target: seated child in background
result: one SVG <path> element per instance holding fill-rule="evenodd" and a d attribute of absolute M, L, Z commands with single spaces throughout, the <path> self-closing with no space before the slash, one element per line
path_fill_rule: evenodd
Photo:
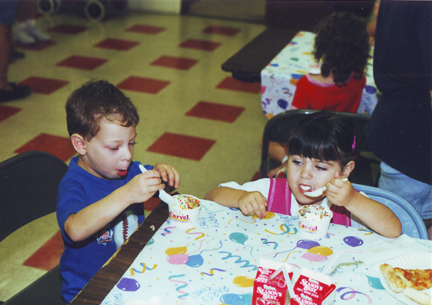
<path fill-rule="evenodd" d="M 370 51 L 369 36 L 366 30 L 366 21 L 348 12 L 341 12 L 330 15 L 321 23 L 315 39 L 313 54 L 316 60 L 320 62 L 320 69 L 317 75 L 310 73 L 301 77 L 297 84 L 290 110 L 297 109 L 312 109 L 355 113 L 360 103 L 363 90 L 366 84 L 366 78 L 364 74 Z M 286 166 L 286 147 L 277 143 L 269 143 L 269 157 L 282 164 L 274 170 L 269 171 L 268 176 L 272 177 Z"/>
<path fill-rule="evenodd" d="M 265 178 L 240 185 L 234 182 L 225 183 L 207 193 L 205 199 L 214 201 L 225 206 L 238 208 L 246 215 L 256 215 L 261 218 L 265 215 L 266 210 L 273 212 L 296 216 L 300 207 L 306 205 L 319 205 L 330 208 L 333 212 L 333 223 L 360 228 L 365 226 L 386 237 L 398 237 L 401 233 L 401 224 L 398 218 L 390 209 L 378 202 L 370 199 L 356 191 L 349 181 L 342 181 L 342 179 L 348 177 L 355 166 L 352 153 L 355 147 L 354 126 L 347 118 L 341 115 L 323 111 L 305 117 L 291 133 L 289 143 L 289 156 L 287 168 L 287 178 Z M 304 193 L 327 186 L 327 191 L 319 197 L 309 197 Z"/>
<path fill-rule="evenodd" d="M 139 168 L 140 163 L 132 161 L 136 136 L 136 127 L 139 121 L 137 110 L 130 100 L 117 88 L 106 81 L 98 81 L 89 81 L 70 95 L 66 103 L 67 125 L 73 146 L 79 155 L 71 160 L 68 170 L 58 187 L 57 206 L 57 220 L 62 233 L 65 249 L 60 262 L 60 268 L 63 279 L 62 296 L 67 304 L 71 301 L 144 219 L 144 203 L 158 191 L 167 187 L 179 188 L 180 178 L 178 172 L 168 164 L 158 163 L 154 166 L 145 166 L 148 170 L 143 174 Z"/>
<path fill-rule="evenodd" d="M 369 38 L 366 28 L 366 22 L 362 19 L 350 13 L 344 12 L 333 14 L 326 18 L 321 25 L 315 39 L 313 55 L 316 60 L 320 62 L 320 72 L 317 74 L 307 74 L 301 77 L 297 84 L 292 103 L 290 109 L 312 109 L 345 112 L 356 112 L 361 99 L 362 92 L 366 84 L 366 78 L 364 74 L 370 49 Z"/>

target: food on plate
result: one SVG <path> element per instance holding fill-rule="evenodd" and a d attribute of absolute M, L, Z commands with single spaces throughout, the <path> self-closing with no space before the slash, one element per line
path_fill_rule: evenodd
<path fill-rule="evenodd" d="M 405 269 L 391 266 L 387 264 L 380 265 L 380 269 L 390 288 L 396 293 L 404 291 L 407 287 L 412 288 L 418 291 L 424 290 L 432 287 L 432 269 Z"/>
<path fill-rule="evenodd" d="M 415 290 L 414 288 L 407 287 L 403 292 L 405 296 L 422 305 L 431 305 L 432 303 L 432 299 L 430 296 L 423 292 Z"/>

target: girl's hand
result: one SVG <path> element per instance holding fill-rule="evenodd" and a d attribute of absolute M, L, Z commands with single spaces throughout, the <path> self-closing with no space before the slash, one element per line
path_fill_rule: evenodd
<path fill-rule="evenodd" d="M 256 191 L 254 192 L 247 192 L 245 191 L 238 200 L 238 206 L 243 214 L 248 216 L 257 215 L 257 217 L 261 219 L 265 216 L 266 212 L 267 205 L 265 197 L 261 193 Z"/>
<path fill-rule="evenodd" d="M 170 192 L 174 190 L 174 189 L 178 189 L 180 184 L 180 176 L 176 169 L 173 167 L 165 163 L 158 163 L 154 166 L 154 170 L 158 171 L 163 182 L 167 184 L 167 189 L 172 189 L 166 192 Z"/>
<path fill-rule="evenodd" d="M 151 198 L 157 191 L 164 188 L 165 186 L 161 181 L 160 177 L 160 173 L 154 170 L 150 170 L 136 176 L 121 189 L 124 191 L 123 196 L 125 196 L 130 204 L 144 202 Z"/>
<path fill-rule="evenodd" d="M 333 204 L 340 206 L 347 206 L 355 196 L 359 193 L 354 189 L 349 181 L 342 181 L 340 175 L 336 171 L 335 178 L 326 184 L 327 189 L 326 194 L 329 201 Z"/>

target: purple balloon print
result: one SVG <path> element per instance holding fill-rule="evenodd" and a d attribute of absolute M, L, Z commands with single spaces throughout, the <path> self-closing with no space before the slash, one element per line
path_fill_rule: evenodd
<path fill-rule="evenodd" d="M 357 237 L 353 236 L 348 236 L 343 239 L 343 240 L 346 244 L 352 247 L 357 247 L 362 245 L 363 244 L 363 240 Z"/>
<path fill-rule="evenodd" d="M 279 99 L 277 102 L 277 105 L 281 108 L 285 110 L 288 108 L 288 103 L 287 101 L 283 99 Z"/>
<path fill-rule="evenodd" d="M 123 291 L 128 291 L 132 292 L 137 290 L 140 288 L 140 284 L 134 279 L 128 278 L 122 278 L 118 284 L 117 283 L 117 288 L 118 288 Z"/>

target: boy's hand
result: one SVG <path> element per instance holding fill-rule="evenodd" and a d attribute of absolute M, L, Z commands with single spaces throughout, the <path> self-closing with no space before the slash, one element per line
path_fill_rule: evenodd
<path fill-rule="evenodd" d="M 266 213 L 267 204 L 265 197 L 261 193 L 256 191 L 254 192 L 247 192 L 245 191 L 238 200 L 238 206 L 243 214 L 250 216 L 255 214 L 260 219 L 264 217 Z"/>
<path fill-rule="evenodd" d="M 166 192 L 170 192 L 174 190 L 171 188 L 177 189 L 179 188 L 180 182 L 180 176 L 176 169 L 173 167 L 165 163 L 158 163 L 154 166 L 154 170 L 155 170 L 160 173 L 160 176 L 163 182 L 167 184 L 167 188 L 172 190 Z"/>
<path fill-rule="evenodd" d="M 165 186 L 161 181 L 160 177 L 160 173 L 154 170 L 150 170 L 136 176 L 124 186 L 125 194 L 128 198 L 131 204 L 136 203 L 144 202 L 151 198 L 157 191 L 164 188 Z"/>
<path fill-rule="evenodd" d="M 336 171 L 335 178 L 326 184 L 327 189 L 326 194 L 329 201 L 334 204 L 340 206 L 346 206 L 350 203 L 353 198 L 359 193 L 354 189 L 349 181 L 342 181 L 340 175 Z"/>

